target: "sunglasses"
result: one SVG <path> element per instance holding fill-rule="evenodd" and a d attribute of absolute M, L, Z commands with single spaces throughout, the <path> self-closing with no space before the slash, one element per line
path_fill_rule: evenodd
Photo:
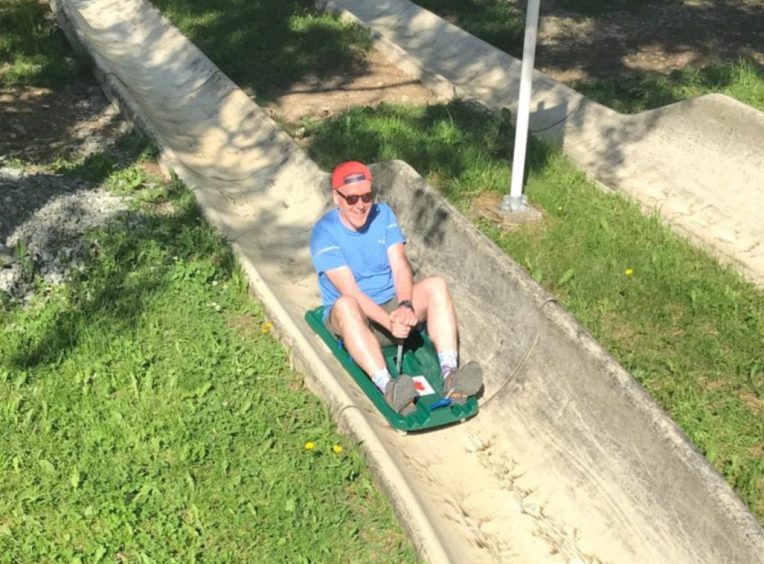
<path fill-rule="evenodd" d="M 338 189 L 334 191 L 341 196 L 345 200 L 348 205 L 353 206 L 358 203 L 359 199 L 366 203 L 370 203 L 373 199 L 373 192 L 371 191 L 358 195 L 346 195 L 342 194 Z"/>

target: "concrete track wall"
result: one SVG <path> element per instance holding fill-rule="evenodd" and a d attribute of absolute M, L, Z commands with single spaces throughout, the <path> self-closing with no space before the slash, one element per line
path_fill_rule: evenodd
<path fill-rule="evenodd" d="M 339 424 L 360 441 L 375 472 L 424 558 L 435 562 L 550 561 L 762 562 L 764 532 L 730 489 L 635 382 L 594 340 L 514 263 L 470 225 L 404 162 L 375 164 L 376 186 L 399 213 L 417 274 L 443 273 L 451 283 L 460 318 L 462 358 L 480 360 L 488 372 L 480 415 L 466 423 L 431 433 L 403 436 L 393 432 L 302 321 L 303 312 L 319 300 L 308 252 L 309 229 L 329 205 L 327 177 L 258 107 L 149 5 L 138 0 L 55 0 L 54 6 L 65 30 L 92 54 L 104 89 L 156 139 L 164 159 L 194 191 L 207 218 L 230 239 L 257 295 L 306 373 L 308 383 L 331 405 Z"/>

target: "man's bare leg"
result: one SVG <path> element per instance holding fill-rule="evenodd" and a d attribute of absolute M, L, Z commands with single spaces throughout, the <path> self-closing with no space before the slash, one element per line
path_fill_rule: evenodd
<path fill-rule="evenodd" d="M 441 277 L 431 277 L 414 284 L 412 301 L 416 312 L 421 322 L 426 319 L 428 332 L 437 350 L 446 392 L 456 403 L 462 403 L 470 396 L 476 394 L 482 386 L 482 369 L 474 362 L 468 363 L 460 369 L 458 365 L 457 336 L 457 328 L 455 312 L 446 282 Z"/>
<path fill-rule="evenodd" d="M 457 350 L 457 326 L 455 312 L 446 283 L 441 277 L 429 277 L 414 284 L 412 301 L 415 311 L 420 321 L 426 321 L 429 336 L 435 345 L 438 352 Z"/>
<path fill-rule="evenodd" d="M 413 382 L 409 376 L 400 376 L 393 381 L 384 361 L 380 345 L 376 337 L 369 326 L 367 318 L 357 301 L 353 297 L 343 296 L 338 299 L 333 306 L 330 314 L 332 322 L 339 331 L 347 349 L 351 356 L 370 377 L 379 390 L 384 394 L 387 401 L 394 409 L 404 415 L 414 411 L 415 407 L 413 402 L 417 394 Z"/>
<path fill-rule="evenodd" d="M 379 343 L 369 326 L 366 316 L 357 301 L 353 297 L 343 296 L 334 303 L 330 314 L 334 325 L 339 330 L 345 346 L 352 357 L 367 374 L 373 375 L 386 366 Z"/>

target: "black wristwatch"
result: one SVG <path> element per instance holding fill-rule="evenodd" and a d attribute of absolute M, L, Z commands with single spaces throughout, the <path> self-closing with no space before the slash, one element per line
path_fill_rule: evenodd
<path fill-rule="evenodd" d="M 409 309 L 413 312 L 415 312 L 415 310 L 411 301 L 407 300 L 403 300 L 398 303 L 399 308 L 400 306 L 405 307 Z"/>

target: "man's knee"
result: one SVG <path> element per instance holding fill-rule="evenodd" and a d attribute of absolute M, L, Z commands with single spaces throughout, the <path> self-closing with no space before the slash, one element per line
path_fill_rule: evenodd
<path fill-rule="evenodd" d="M 440 294 L 448 294 L 448 285 L 445 279 L 440 276 L 432 276 L 433 292 Z"/>
<path fill-rule="evenodd" d="M 428 293 L 431 299 L 438 300 L 448 298 L 449 294 L 448 285 L 444 278 L 440 276 L 431 276 L 426 279 Z"/>
<path fill-rule="evenodd" d="M 358 301 L 353 296 L 340 296 L 332 307 L 332 312 L 333 320 L 338 329 L 344 334 L 349 328 L 357 326 L 359 324 L 366 324 L 366 319 L 362 309 Z"/>

